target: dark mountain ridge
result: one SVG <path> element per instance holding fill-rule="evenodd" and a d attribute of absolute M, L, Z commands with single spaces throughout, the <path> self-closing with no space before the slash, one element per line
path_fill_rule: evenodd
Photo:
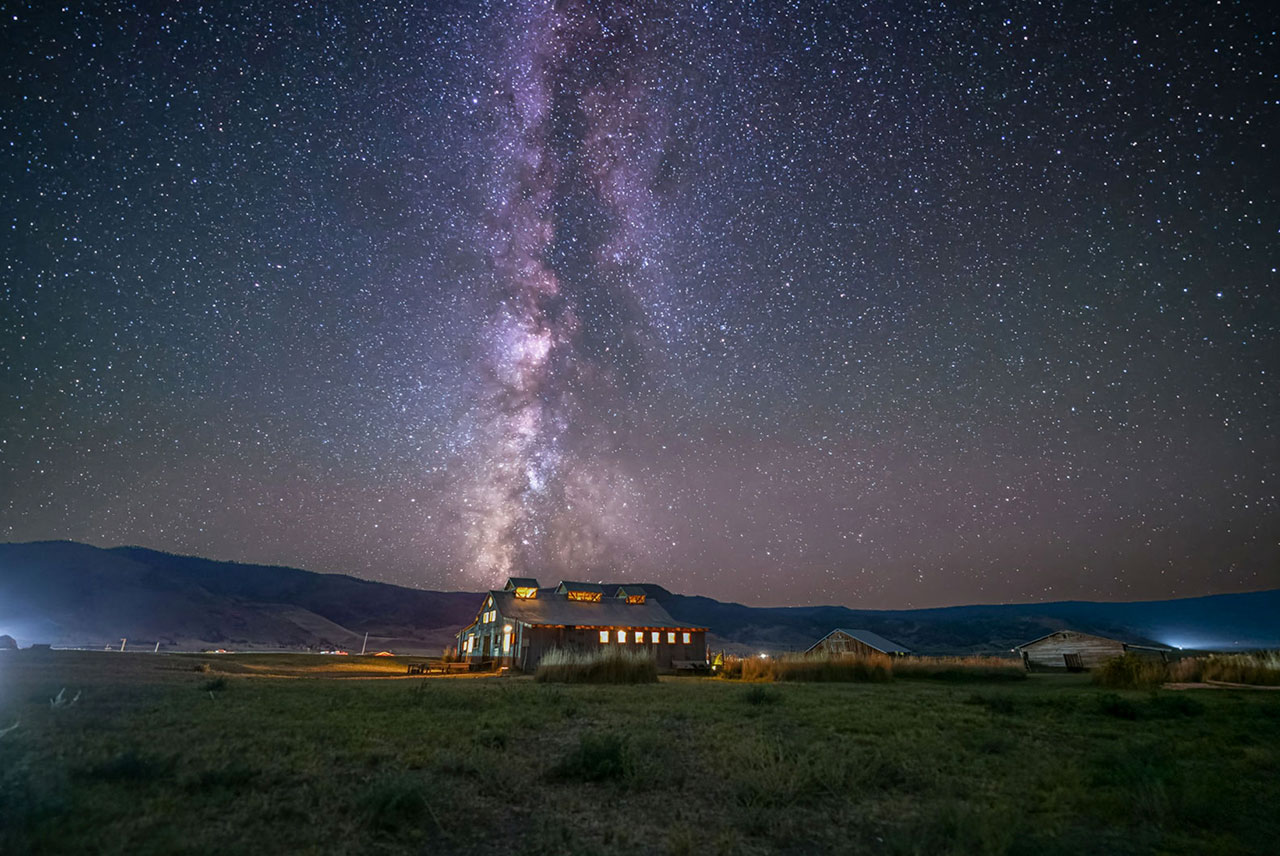
<path fill-rule="evenodd" d="M 185 649 L 207 647 L 292 649 L 358 647 L 367 631 L 371 650 L 384 647 L 401 652 L 435 652 L 475 615 L 481 593 L 423 591 L 336 574 L 322 574 L 288 567 L 234 563 L 170 554 L 139 547 L 99 548 L 73 542 L 0 543 L 0 632 L 14 636 L 22 645 L 45 641 L 61 646 L 116 646 L 123 637 L 132 645 Z M 678 619 L 710 628 L 714 645 L 736 651 L 802 650 L 836 627 L 868 629 L 922 653 L 996 652 L 1063 627 L 1108 635 L 1145 637 L 1177 647 L 1224 649 L 1280 646 L 1280 589 L 1174 600 L 1124 603 L 1069 602 L 964 606 L 911 610 L 861 610 L 838 606 L 751 607 L 700 596 L 678 595 L 654 584 L 647 591 Z"/>

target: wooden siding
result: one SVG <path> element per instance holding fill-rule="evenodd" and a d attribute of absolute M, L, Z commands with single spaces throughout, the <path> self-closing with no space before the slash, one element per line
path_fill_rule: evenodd
<path fill-rule="evenodd" d="M 1095 668 L 1107 660 L 1125 654 L 1125 645 L 1120 641 L 1072 631 L 1058 631 L 1044 638 L 1020 647 L 1024 662 L 1030 668 L 1067 669 L 1067 655 L 1077 655 L 1083 668 L 1088 669 Z"/>
<path fill-rule="evenodd" d="M 884 653 L 840 631 L 835 631 L 814 646 L 809 653 L 816 654 L 852 654 L 865 656 Z"/>
<path fill-rule="evenodd" d="M 705 630 L 673 630 L 659 627 L 660 641 L 656 644 L 650 641 L 653 628 L 613 627 L 562 627 L 535 625 L 513 622 L 511 651 L 507 653 L 502 652 L 502 640 L 505 623 L 500 614 L 495 622 L 479 624 L 459 635 L 458 652 L 462 658 L 476 661 L 492 659 L 501 664 L 532 672 L 545 654 L 555 648 L 594 652 L 599 649 L 613 647 L 647 652 L 654 657 L 660 670 L 670 670 L 675 660 L 706 661 Z M 468 654 L 461 649 L 468 632 L 475 632 L 477 637 L 475 650 Z M 645 640 L 642 644 L 633 641 L 636 630 L 645 631 Z M 616 642 L 618 629 L 626 631 L 628 642 Z M 599 631 L 609 630 L 610 642 L 600 642 Z M 666 642 L 668 632 L 675 632 L 677 641 L 673 644 Z M 682 642 L 686 631 L 690 637 L 688 645 Z"/>

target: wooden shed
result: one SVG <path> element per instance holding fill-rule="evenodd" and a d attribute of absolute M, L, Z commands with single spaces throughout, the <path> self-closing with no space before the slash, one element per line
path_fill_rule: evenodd
<path fill-rule="evenodd" d="M 910 654 L 910 650 L 870 631 L 858 629 L 850 630 L 837 628 L 806 650 L 804 654 L 843 654 L 870 655 L 874 654 L 905 655 Z"/>
<path fill-rule="evenodd" d="M 1164 661 L 1172 649 L 1149 640 L 1112 638 L 1070 630 L 1059 630 L 1015 647 L 1028 669 L 1046 669 L 1076 671 L 1091 669 L 1112 658 L 1131 653 Z"/>
<path fill-rule="evenodd" d="M 677 621 L 649 594 L 649 585 L 607 585 L 562 580 L 555 588 L 541 588 L 533 578 L 512 578 L 502 590 L 492 590 L 485 596 L 475 620 L 457 634 L 457 654 L 471 663 L 487 662 L 533 671 L 544 654 L 555 648 L 589 651 L 620 649 L 644 652 L 653 657 L 660 669 L 673 669 L 707 661 L 705 629 Z"/>

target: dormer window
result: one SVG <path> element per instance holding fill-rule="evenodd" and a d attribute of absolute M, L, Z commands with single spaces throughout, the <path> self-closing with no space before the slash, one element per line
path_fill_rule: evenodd
<path fill-rule="evenodd" d="M 622 586 L 617 589 L 615 596 L 629 604 L 645 604 L 645 594 L 643 590 L 633 586 Z"/>
<path fill-rule="evenodd" d="M 564 595 L 567 600 L 582 602 L 601 602 L 604 591 L 600 585 L 596 584 L 568 581 L 562 581 L 556 589 L 556 593 Z"/>
<path fill-rule="evenodd" d="M 536 599 L 539 585 L 537 580 L 533 578 L 522 578 L 512 577 L 508 579 L 503 591 L 512 592 L 516 598 L 525 599 Z"/>

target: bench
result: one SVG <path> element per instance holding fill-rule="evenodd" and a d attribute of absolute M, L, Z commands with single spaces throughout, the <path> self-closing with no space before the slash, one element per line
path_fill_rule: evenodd
<path fill-rule="evenodd" d="M 406 675 L 450 674 L 471 671 L 471 664 L 466 661 L 445 662 L 416 662 L 407 664 Z"/>
<path fill-rule="evenodd" d="M 460 672 L 465 672 L 470 670 L 470 664 L 464 661 L 457 661 L 455 662 L 443 662 L 430 665 L 427 670 L 427 673 L 448 674 Z"/>

